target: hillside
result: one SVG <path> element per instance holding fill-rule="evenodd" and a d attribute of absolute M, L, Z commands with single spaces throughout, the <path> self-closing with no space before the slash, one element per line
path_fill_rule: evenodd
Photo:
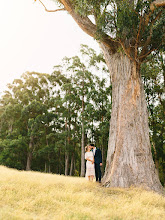
<path fill-rule="evenodd" d="M 162 196 L 152 192 L 143 191 L 142 189 L 113 189 L 103 188 L 96 183 L 89 183 L 84 178 L 72 177 L 68 177 L 50 174 L 45 174 L 37 172 L 31 172 L 19 171 L 0 166 L 0 219 L 5 220 L 34 220 L 68 219 L 84 219 L 121 220 L 129 220 L 142 219 L 146 220 L 165 219 L 165 198 Z"/>

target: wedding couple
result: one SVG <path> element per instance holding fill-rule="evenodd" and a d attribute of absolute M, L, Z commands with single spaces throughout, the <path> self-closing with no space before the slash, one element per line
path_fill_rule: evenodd
<path fill-rule="evenodd" d="M 102 165 L 102 154 L 100 149 L 95 147 L 94 144 L 90 144 L 85 147 L 86 154 L 85 152 L 86 166 L 86 173 L 85 177 L 90 181 L 93 181 L 94 177 L 96 177 L 96 182 L 97 182 L 101 183 L 101 168 L 100 168 Z"/>

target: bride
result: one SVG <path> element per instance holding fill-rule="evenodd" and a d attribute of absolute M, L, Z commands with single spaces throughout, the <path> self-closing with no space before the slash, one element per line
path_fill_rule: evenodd
<path fill-rule="evenodd" d="M 94 156 L 92 150 L 91 152 L 91 148 L 90 146 L 86 146 L 85 148 L 86 154 L 85 152 L 86 166 L 86 173 L 85 177 L 88 178 L 89 181 L 93 181 L 93 179 L 95 175 L 94 160 Z"/>

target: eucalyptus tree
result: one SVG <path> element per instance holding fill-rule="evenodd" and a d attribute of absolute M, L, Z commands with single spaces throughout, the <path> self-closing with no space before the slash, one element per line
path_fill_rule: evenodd
<path fill-rule="evenodd" d="M 137 186 L 143 186 L 158 191 L 162 188 L 158 177 L 155 171 L 155 166 L 153 162 L 151 151 L 151 147 L 149 139 L 149 133 L 147 107 L 145 97 L 143 85 L 141 80 L 140 71 L 141 63 L 147 59 L 148 55 L 158 50 L 163 47 L 164 25 L 164 13 L 163 8 L 165 5 L 165 1 L 141 0 L 88 0 L 53 0 L 61 7 L 53 11 L 67 11 L 77 23 L 81 29 L 89 35 L 97 39 L 103 51 L 109 71 L 111 75 L 112 87 L 112 112 L 107 159 L 107 163 L 103 183 L 105 186 L 124 187 L 128 187 L 132 185 Z M 44 6 L 47 11 L 48 11 L 44 4 L 39 0 Z"/>
<path fill-rule="evenodd" d="M 23 169 L 25 168 L 26 160 L 26 151 L 27 143 L 26 138 L 21 135 L 19 127 L 22 127 L 21 124 L 20 120 L 22 107 L 12 96 L 11 92 L 7 91 L 6 91 L 4 95 L 1 98 L 0 103 L 1 107 L 0 118 L 0 163 L 6 166 L 13 167 L 19 169 Z"/>
<path fill-rule="evenodd" d="M 67 70 L 72 71 L 74 75 L 73 79 L 74 83 L 74 88 L 75 86 L 77 96 L 79 103 L 81 103 L 81 111 L 80 115 L 81 127 L 81 167 L 81 174 L 79 175 L 84 176 L 85 174 L 85 156 L 84 158 L 85 152 L 85 118 L 84 118 L 86 98 L 91 86 L 92 86 L 92 75 L 87 68 L 86 64 L 84 64 L 78 56 L 76 56 L 69 59 L 69 65 Z"/>
<path fill-rule="evenodd" d="M 27 129 L 27 133 L 29 138 L 29 142 L 27 152 L 27 161 L 26 170 L 30 170 L 31 169 L 31 165 L 33 154 L 37 145 L 37 142 L 39 138 L 40 134 L 39 129 L 42 122 L 43 118 L 47 113 L 48 109 L 49 92 L 48 85 L 48 75 L 46 74 L 42 74 L 34 72 L 30 72 L 32 73 L 26 73 L 22 75 L 23 85 L 17 85 L 20 90 L 20 91 L 17 95 L 20 101 L 23 101 L 22 118 L 25 122 Z"/>
<path fill-rule="evenodd" d="M 0 102 L 1 106 L 0 121 L 0 134 L 1 138 L 6 137 L 6 135 L 7 135 L 11 134 L 14 128 L 15 121 L 19 118 L 21 110 L 21 107 L 12 96 L 11 92 L 7 91 L 6 91 L 4 95 L 2 97 Z"/>
<path fill-rule="evenodd" d="M 76 122 L 75 122 L 77 117 L 78 107 L 76 100 L 77 98 L 76 94 L 76 90 L 73 87 L 73 79 L 72 77 L 67 70 L 68 66 L 67 67 L 68 59 L 69 58 L 64 58 L 61 66 L 56 66 L 54 71 L 51 75 L 51 82 L 53 86 L 54 84 L 54 89 L 59 92 L 59 96 L 61 97 L 61 102 L 59 111 L 57 110 L 58 111 L 59 119 L 61 118 L 61 131 L 64 135 L 64 140 L 66 141 L 62 144 L 65 146 L 65 175 L 69 175 L 69 165 L 71 165 L 70 171 L 70 175 L 71 174 L 73 170 L 74 156 L 74 152 L 75 144 L 74 140 L 76 135 L 76 131 L 75 127 L 77 127 Z M 70 164 L 70 160 L 71 158 L 71 162 Z"/>
<path fill-rule="evenodd" d="M 17 79 L 13 81 L 13 83 L 8 85 L 9 92 L 7 90 L 1 101 L 3 108 L 4 108 L 3 115 L 1 115 L 1 124 L 5 122 L 6 124 L 6 128 L 3 126 L 10 135 L 10 139 L 19 139 L 19 135 L 23 137 L 26 141 L 27 162 L 26 166 L 26 170 L 30 170 L 31 168 L 32 157 L 40 135 L 40 130 L 41 126 L 40 126 L 43 121 L 43 117 L 47 116 L 49 95 L 48 82 L 48 74 L 41 74 L 33 72 L 28 74 L 28 72 L 22 75 L 21 79 Z"/>

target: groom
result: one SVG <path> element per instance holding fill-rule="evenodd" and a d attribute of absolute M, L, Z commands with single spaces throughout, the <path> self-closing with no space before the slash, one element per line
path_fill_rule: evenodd
<path fill-rule="evenodd" d="M 100 149 L 95 147 L 94 144 L 90 144 L 91 149 L 92 148 L 94 156 L 95 170 L 96 181 L 98 182 L 98 180 L 100 184 L 101 182 L 101 168 L 100 168 L 102 165 L 102 154 Z"/>

